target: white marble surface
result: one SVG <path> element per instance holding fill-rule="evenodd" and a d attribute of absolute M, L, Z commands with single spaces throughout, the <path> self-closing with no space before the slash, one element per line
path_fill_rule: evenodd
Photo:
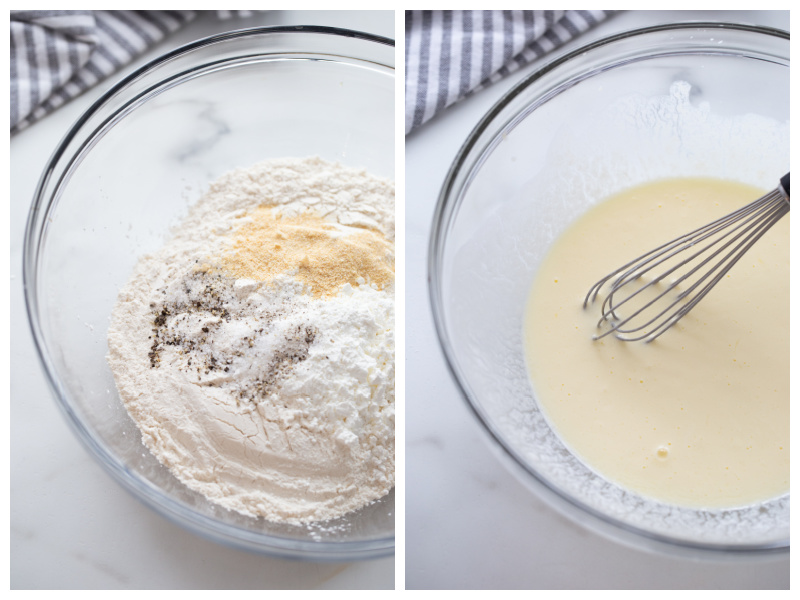
<path fill-rule="evenodd" d="M 226 30 L 259 25 L 307 24 L 346 27 L 395 38 L 393 11 L 266 11 L 245 19 L 219 21 L 212 13 L 199 18 L 111 78 L 13 138 L 10 145 L 10 312 L 11 368 L 10 405 L 11 420 L 10 501 L 10 583 L 11 589 L 200 589 L 268 589 L 395 589 L 395 561 L 393 557 L 349 564 L 317 564 L 279 560 L 245 553 L 209 542 L 179 528 L 145 507 L 115 483 L 81 446 L 60 413 L 46 383 L 35 352 L 26 320 L 22 289 L 22 243 L 26 216 L 37 180 L 52 151 L 73 122 L 105 89 L 125 74 L 170 49 L 199 38 Z"/>
<path fill-rule="evenodd" d="M 789 588 L 789 556 L 764 562 L 717 562 L 692 560 L 654 555 L 619 545 L 570 522 L 521 485 L 498 460 L 451 379 L 437 344 L 427 296 L 427 245 L 435 202 L 450 162 L 475 124 L 502 94 L 533 69 L 535 64 L 453 107 L 406 138 L 406 435 L 405 576 L 407 589 L 455 588 L 598 589 L 732 588 L 747 589 Z M 638 11 L 619 14 L 562 50 L 571 49 L 592 39 L 632 28 L 671 21 L 698 20 L 736 21 L 789 28 L 789 12 L 683 11 Z"/>

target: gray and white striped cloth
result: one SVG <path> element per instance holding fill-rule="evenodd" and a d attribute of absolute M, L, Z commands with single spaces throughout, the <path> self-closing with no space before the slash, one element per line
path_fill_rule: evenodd
<path fill-rule="evenodd" d="M 49 10 L 45 11 L 17 10 L 10 13 L 10 92 L 11 134 L 18 132 L 99 82 L 172 33 L 197 16 L 197 11 L 131 11 Z M 231 16 L 246 16 L 251 11 L 217 11 L 222 19 Z"/>
<path fill-rule="evenodd" d="M 405 20 L 405 130 L 407 134 L 452 104 L 546 54 L 607 18 L 614 11 L 523 11 L 519 10 L 475 11 L 418 11 L 406 11 Z"/>

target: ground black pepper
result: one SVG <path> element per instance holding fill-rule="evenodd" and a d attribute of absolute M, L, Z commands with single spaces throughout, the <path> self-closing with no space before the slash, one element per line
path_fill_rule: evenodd
<path fill-rule="evenodd" d="M 149 303 L 152 317 L 152 344 L 148 355 L 151 368 L 159 368 L 165 351 L 171 350 L 170 360 L 184 359 L 185 370 L 195 371 L 199 382 L 204 376 L 217 372 L 229 373 L 234 357 L 243 357 L 243 352 L 238 350 L 221 360 L 214 352 L 214 335 L 222 322 L 230 322 L 242 308 L 232 301 L 234 279 L 206 270 L 194 270 L 171 290 L 166 287 L 160 291 L 165 298 L 161 303 Z M 299 325 L 283 336 L 261 376 L 254 378 L 239 390 L 238 398 L 240 402 L 258 401 L 275 392 L 294 367 L 305 360 L 319 332 L 314 326 Z M 243 347 L 252 348 L 258 344 L 261 337 L 272 334 L 271 319 L 281 313 L 262 315 L 258 327 L 241 338 Z M 194 321 L 204 323 L 199 329 L 202 335 L 191 334 L 191 325 Z"/>

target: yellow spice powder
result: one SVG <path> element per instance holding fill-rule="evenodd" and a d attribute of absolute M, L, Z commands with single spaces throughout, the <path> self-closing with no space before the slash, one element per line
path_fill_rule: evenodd
<path fill-rule="evenodd" d="M 235 232 L 232 250 L 221 259 L 220 266 L 238 277 L 269 282 L 280 274 L 297 270 L 295 277 L 310 287 L 314 296 L 334 296 L 344 284 L 358 285 L 358 277 L 382 289 L 394 280 L 394 266 L 392 246 L 380 232 L 369 230 L 345 231 L 310 211 L 296 216 L 284 216 L 268 207 L 260 207 L 249 215 L 250 220 Z"/>

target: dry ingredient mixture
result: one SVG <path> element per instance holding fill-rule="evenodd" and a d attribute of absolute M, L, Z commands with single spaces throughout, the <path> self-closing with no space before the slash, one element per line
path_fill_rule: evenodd
<path fill-rule="evenodd" d="M 190 211 L 169 242 L 156 253 L 142 258 L 119 296 L 109 331 L 109 361 L 121 397 L 150 451 L 185 485 L 221 505 L 244 514 L 293 524 L 337 518 L 386 495 L 394 487 L 394 190 L 392 182 L 316 158 L 270 160 L 223 175 Z"/>

